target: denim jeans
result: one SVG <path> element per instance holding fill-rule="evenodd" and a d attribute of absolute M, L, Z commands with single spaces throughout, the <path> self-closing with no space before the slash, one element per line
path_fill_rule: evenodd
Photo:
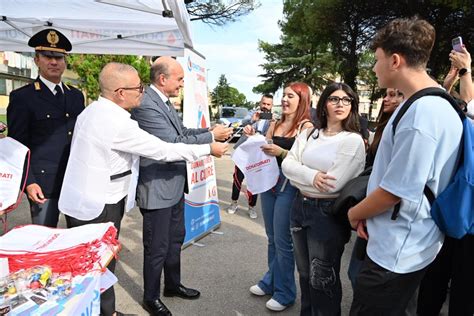
<path fill-rule="evenodd" d="M 293 244 L 290 231 L 290 212 L 292 203 L 296 193 L 297 189 L 293 187 L 280 171 L 280 176 L 278 181 L 274 188 L 261 194 L 261 203 L 266 232 L 268 239 L 268 270 L 258 285 L 265 293 L 272 295 L 272 298 L 281 304 L 287 306 L 293 304 L 296 298 L 295 267 L 295 263 L 293 249 Z"/>
<path fill-rule="evenodd" d="M 350 237 L 350 228 L 328 213 L 334 202 L 334 199 L 309 199 L 298 193 L 291 212 L 291 230 L 295 247 L 295 257 L 299 274 L 301 293 L 301 315 L 333 316 L 341 314 L 342 289 L 339 275 L 341 258 L 345 245 Z"/>

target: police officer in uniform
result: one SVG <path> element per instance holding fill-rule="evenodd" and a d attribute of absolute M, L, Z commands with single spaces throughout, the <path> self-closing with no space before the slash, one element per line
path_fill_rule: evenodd
<path fill-rule="evenodd" d="M 84 108 L 84 96 L 80 91 L 61 82 L 61 78 L 66 66 L 65 56 L 72 48 L 70 41 L 59 31 L 52 29 L 44 29 L 31 37 L 27 44 L 35 49 L 36 53 L 34 60 L 39 69 L 39 77 L 32 83 L 11 92 L 7 113 L 8 135 L 28 147 L 31 151 L 31 157 L 26 190 L 29 201 L 33 224 L 56 227 L 59 219 L 58 200 L 69 154 L 72 136 L 76 118 Z"/>

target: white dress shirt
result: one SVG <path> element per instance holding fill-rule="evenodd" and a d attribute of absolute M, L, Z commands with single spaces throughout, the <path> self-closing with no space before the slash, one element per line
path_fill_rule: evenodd
<path fill-rule="evenodd" d="M 59 209 L 65 214 L 81 220 L 91 220 L 99 216 L 105 205 L 116 203 L 127 195 L 127 211 L 134 206 L 135 195 L 138 175 L 138 157 L 142 156 L 156 160 L 171 161 L 187 160 L 191 162 L 210 153 L 210 145 L 188 145 L 181 143 L 167 143 L 139 128 L 138 123 L 130 118 L 130 113 L 106 98 L 99 97 L 98 101 L 92 102 L 77 118 L 71 147 L 71 151 L 66 170 L 59 201 Z M 131 169 L 131 174 L 112 181 L 111 176 L 122 173 Z"/>
<path fill-rule="evenodd" d="M 171 103 L 168 97 L 165 96 L 155 85 L 151 84 L 150 87 L 153 90 L 158 94 L 161 99 L 165 104 L 166 106 L 168 101 L 169 102 Z M 167 109 L 170 110 L 172 109 Z M 169 108 L 169 105 L 168 106 Z"/>
<path fill-rule="evenodd" d="M 54 96 L 57 93 L 55 89 L 55 88 L 58 84 L 60 87 L 64 94 L 64 89 L 62 85 L 62 83 L 57 84 L 50 81 L 44 78 L 44 77 L 40 75 L 39 77 L 40 79 L 48 88 L 53 94 Z"/>

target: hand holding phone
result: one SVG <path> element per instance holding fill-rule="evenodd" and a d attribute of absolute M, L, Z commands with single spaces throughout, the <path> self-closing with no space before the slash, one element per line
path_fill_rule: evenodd
<path fill-rule="evenodd" d="M 459 36 L 452 39 L 452 44 L 453 50 L 457 51 L 458 52 L 462 52 L 463 42 L 462 43 L 462 38 Z"/>
<path fill-rule="evenodd" d="M 269 112 L 264 111 L 266 112 L 261 112 L 259 115 L 259 119 L 266 120 L 272 120 L 272 114 L 273 113 Z"/>

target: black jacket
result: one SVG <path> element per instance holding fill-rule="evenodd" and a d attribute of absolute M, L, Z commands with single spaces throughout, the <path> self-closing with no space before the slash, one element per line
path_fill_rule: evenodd
<path fill-rule="evenodd" d="M 32 83 L 10 92 L 10 100 L 7 110 L 8 135 L 28 147 L 31 151 L 30 171 L 28 175 L 27 184 L 37 183 L 41 188 L 46 198 L 57 198 L 59 195 L 69 155 L 73 131 L 77 116 L 84 110 L 84 96 L 78 89 L 63 84 L 64 96 L 62 100 L 57 98 L 39 78 Z"/>

